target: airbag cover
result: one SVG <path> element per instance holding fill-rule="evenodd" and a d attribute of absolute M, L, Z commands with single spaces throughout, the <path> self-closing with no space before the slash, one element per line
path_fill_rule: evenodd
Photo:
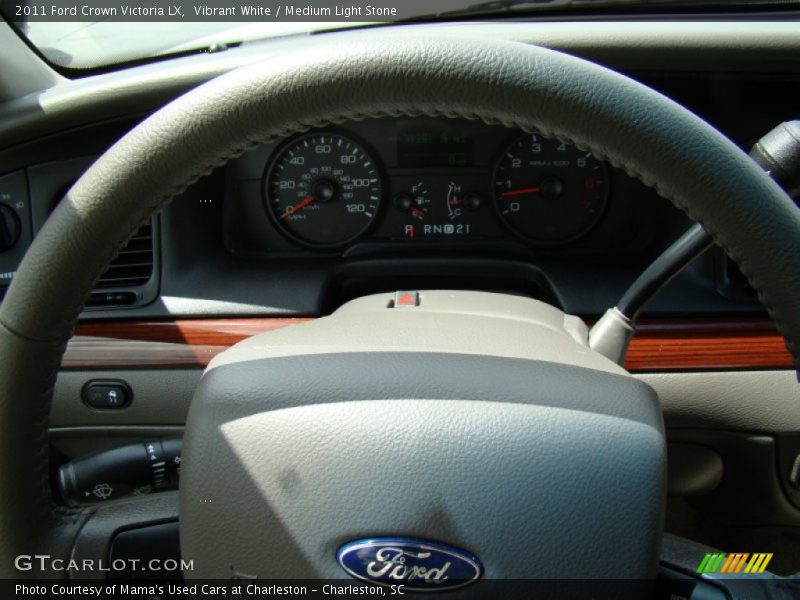
<path fill-rule="evenodd" d="M 400 352 L 353 352 L 270 358 L 223 364 L 205 374 L 193 404 L 185 438 L 181 491 L 181 531 L 183 556 L 194 561 L 193 577 L 228 578 L 233 571 L 263 578 L 347 578 L 336 559 L 337 549 L 350 540 L 379 536 L 403 536 L 440 542 L 473 553 L 485 565 L 485 578 L 559 578 L 648 577 L 654 574 L 660 537 L 664 490 L 665 444 L 657 398 L 649 386 L 626 376 L 550 362 L 459 354 Z M 479 593 L 481 582 L 469 588 Z"/>

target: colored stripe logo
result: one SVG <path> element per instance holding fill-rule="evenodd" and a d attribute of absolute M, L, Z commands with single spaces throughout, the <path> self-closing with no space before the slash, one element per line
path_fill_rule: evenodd
<path fill-rule="evenodd" d="M 757 574 L 764 573 L 773 556 L 773 553 L 756 553 L 752 554 L 746 553 L 710 553 L 705 555 L 695 573 L 702 574 Z"/>

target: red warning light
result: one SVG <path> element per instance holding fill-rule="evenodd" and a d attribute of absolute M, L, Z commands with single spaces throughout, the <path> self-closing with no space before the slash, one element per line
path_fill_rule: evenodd
<path fill-rule="evenodd" d="M 395 308 L 402 307 L 417 307 L 420 303 L 419 291 L 396 291 L 394 295 L 394 301 L 392 306 Z"/>
<path fill-rule="evenodd" d="M 395 302 L 395 306 L 416 306 L 416 297 L 412 293 L 408 292 L 404 292 L 399 294 Z"/>

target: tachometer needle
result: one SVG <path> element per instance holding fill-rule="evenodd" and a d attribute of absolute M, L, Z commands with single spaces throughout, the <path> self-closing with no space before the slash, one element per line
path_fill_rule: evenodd
<path fill-rule="evenodd" d="M 281 219 L 286 218 L 296 213 L 315 201 L 315 196 L 311 195 L 289 208 L 284 212 L 280 216 Z"/>
<path fill-rule="evenodd" d="M 501 197 L 510 197 L 524 195 L 539 193 L 541 191 L 539 186 L 532 186 L 534 187 L 520 188 L 511 190 L 501 193 Z"/>

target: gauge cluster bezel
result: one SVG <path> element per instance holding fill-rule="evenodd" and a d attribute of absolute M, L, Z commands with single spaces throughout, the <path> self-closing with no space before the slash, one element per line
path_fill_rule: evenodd
<path fill-rule="evenodd" d="M 348 122 L 336 126 L 317 129 L 260 146 L 229 164 L 226 170 L 226 197 L 235 203 L 227 202 L 225 209 L 225 232 L 228 249 L 236 255 L 255 258 L 321 256 L 336 257 L 380 255 L 480 255 L 529 257 L 541 255 L 625 254 L 643 240 L 643 216 L 650 211 L 650 201 L 656 196 L 653 192 L 617 169 L 607 167 L 607 200 L 603 210 L 592 224 L 576 236 L 552 241 L 530 240 L 508 227 L 497 212 L 493 181 L 500 153 L 526 133 L 521 130 L 459 119 L 424 118 L 387 118 Z M 317 244 L 283 231 L 268 205 L 266 182 L 270 179 L 276 157 L 296 140 L 313 135 L 337 135 L 346 137 L 359 145 L 371 156 L 379 174 L 382 193 L 378 210 L 371 221 L 358 235 L 336 244 Z M 441 180 L 447 177 L 464 180 L 468 187 L 477 186 L 482 198 L 482 209 L 471 218 L 480 218 L 477 233 L 460 237 L 440 235 L 418 236 L 411 241 L 403 236 L 402 221 L 393 204 L 399 181 L 413 175 Z M 475 156 L 466 166 L 442 167 L 408 166 L 398 159 L 398 131 L 407 130 L 409 121 L 413 127 L 444 127 L 450 131 L 464 129 L 474 138 Z M 446 222 L 441 212 L 429 218 L 433 224 Z M 435 203 L 444 202 L 444 194 Z"/>

